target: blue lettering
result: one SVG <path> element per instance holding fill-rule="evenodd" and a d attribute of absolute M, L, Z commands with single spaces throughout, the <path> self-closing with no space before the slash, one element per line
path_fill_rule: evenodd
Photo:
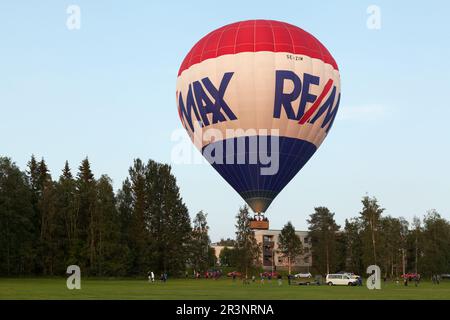
<path fill-rule="evenodd" d="M 200 81 L 196 81 L 189 85 L 188 93 L 186 99 L 186 106 L 184 103 L 181 91 L 179 97 L 179 108 L 181 117 L 184 125 L 188 124 L 192 131 L 194 131 L 192 115 L 193 110 L 197 121 L 201 122 L 202 127 L 210 125 L 210 122 L 207 115 L 212 113 L 212 123 L 214 124 L 219 122 L 226 121 L 225 114 L 229 120 L 236 120 L 237 118 L 225 101 L 224 98 L 228 85 L 234 73 L 233 72 L 229 72 L 224 74 L 224 75 L 218 89 L 213 85 L 209 78 L 204 78 Z M 214 103 L 205 92 L 204 86 L 213 99 Z"/>
<path fill-rule="evenodd" d="M 274 112 L 273 117 L 276 118 L 280 118 L 281 112 L 281 108 L 283 107 L 287 115 L 288 119 L 295 119 L 295 114 L 292 106 L 292 102 L 296 100 L 299 96 L 301 91 L 301 80 L 294 72 L 285 70 L 276 71 L 275 98 Z M 294 88 L 291 93 L 285 93 L 283 92 L 285 80 L 289 80 L 293 82 Z"/>
<path fill-rule="evenodd" d="M 214 108 L 214 104 L 213 103 L 203 89 L 202 84 L 198 81 L 194 81 L 193 84 L 194 92 L 197 105 L 198 109 L 200 112 L 202 119 L 202 127 L 207 126 L 209 125 L 209 121 L 207 115 L 207 114 L 212 112 Z"/>
<path fill-rule="evenodd" d="M 186 99 L 186 108 L 183 102 L 182 94 L 180 91 L 179 98 L 179 107 L 181 116 L 183 120 L 183 122 L 186 128 L 186 121 L 192 131 L 194 130 L 192 120 L 192 110 L 194 111 L 197 121 L 201 121 L 197 110 L 192 92 L 192 87 L 193 86 L 189 85 L 188 93 Z"/>
<path fill-rule="evenodd" d="M 302 118 L 306 111 L 306 105 L 309 103 L 314 103 L 318 97 L 310 92 L 311 85 L 319 85 L 320 81 L 319 77 L 304 72 L 302 81 L 299 76 L 292 71 L 286 70 L 276 70 L 275 95 L 273 118 L 280 118 L 282 108 L 284 110 L 288 119 L 297 121 Z M 336 106 L 333 108 L 336 98 L 336 87 L 333 87 L 333 90 L 327 99 L 320 107 L 309 123 L 314 123 L 326 112 L 321 128 L 325 128 L 327 125 L 326 132 L 330 130 L 336 116 L 340 101 L 340 92 L 337 98 Z M 285 80 L 288 80 L 292 82 L 294 87 L 291 93 L 284 93 Z M 298 109 L 294 111 L 293 102 L 299 98 L 300 96 L 300 101 L 298 105 Z"/>
<path fill-rule="evenodd" d="M 230 120 L 236 120 L 237 118 L 229 107 L 224 100 L 225 92 L 230 81 L 234 73 L 233 72 L 229 72 L 224 74 L 218 90 L 215 87 L 212 83 L 209 78 L 202 79 L 202 82 L 215 101 L 211 111 L 213 114 L 212 124 L 222 121 L 227 121 L 220 110 L 222 109 Z"/>
<path fill-rule="evenodd" d="M 327 111 L 325 118 L 321 126 L 321 128 L 323 128 L 328 124 L 326 131 L 328 133 L 332 126 L 338 110 L 341 96 L 340 93 L 339 93 L 336 105 L 333 109 L 334 100 L 335 101 L 336 92 L 336 88 L 334 85 L 332 92 L 328 98 L 325 102 L 319 109 L 314 117 L 308 122 L 313 123 L 326 111 Z"/>

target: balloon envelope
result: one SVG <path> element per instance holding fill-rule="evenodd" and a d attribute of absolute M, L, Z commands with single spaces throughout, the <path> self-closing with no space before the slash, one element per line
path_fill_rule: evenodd
<path fill-rule="evenodd" d="M 265 212 L 273 200 L 314 154 L 331 128 L 339 106 L 340 96 L 340 78 L 337 64 L 326 48 L 312 35 L 291 24 L 269 20 L 250 20 L 230 24 L 213 31 L 197 42 L 184 59 L 179 70 L 176 88 L 177 105 L 180 118 L 191 139 L 218 172 L 243 198 L 255 212 Z"/>

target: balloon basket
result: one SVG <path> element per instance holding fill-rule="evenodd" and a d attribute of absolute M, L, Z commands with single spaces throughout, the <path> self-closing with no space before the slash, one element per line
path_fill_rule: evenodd
<path fill-rule="evenodd" d="M 269 228 L 269 223 L 268 219 L 263 220 L 259 220 L 253 219 L 254 220 L 250 220 L 250 227 L 251 229 L 260 230 L 268 230 Z"/>

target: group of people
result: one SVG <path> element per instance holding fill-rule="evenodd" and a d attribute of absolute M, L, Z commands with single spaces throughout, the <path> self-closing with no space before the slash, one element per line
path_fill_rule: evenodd
<path fill-rule="evenodd" d="M 242 277 L 243 284 L 246 285 L 250 284 L 250 281 L 248 277 L 246 276 L 244 277 Z M 260 283 L 263 284 L 265 284 L 264 283 L 266 276 L 262 273 L 260 273 Z M 277 276 L 278 285 L 282 286 L 282 277 L 279 273 Z M 255 275 L 252 275 L 251 280 L 252 283 L 256 282 L 256 278 Z M 235 281 L 237 276 L 238 275 L 233 274 L 232 277 L 233 281 Z M 272 279 L 272 275 L 269 274 L 267 277 L 270 282 Z M 288 281 L 290 285 L 290 276 L 288 276 Z"/>
<path fill-rule="evenodd" d="M 153 271 L 149 271 L 148 274 L 148 280 L 150 283 L 154 283 L 155 281 L 155 275 Z M 160 277 L 160 281 L 164 282 L 165 283 L 168 279 L 168 275 L 165 271 L 164 273 L 161 273 Z"/>
<path fill-rule="evenodd" d="M 402 276 L 403 278 L 403 284 L 404 286 L 408 286 L 409 282 L 414 281 L 416 287 L 419 285 L 421 278 L 420 274 L 415 275 L 417 276 L 412 277 Z M 398 277 L 397 277 L 395 281 L 398 286 L 400 283 L 400 281 Z M 385 284 L 387 281 L 387 276 L 384 276 L 383 280 Z"/>
<path fill-rule="evenodd" d="M 268 218 L 264 217 L 266 216 L 258 215 L 254 215 L 253 219 L 250 220 L 255 221 L 268 221 Z"/>
<path fill-rule="evenodd" d="M 212 279 L 216 280 L 220 278 L 222 275 L 222 271 L 220 270 L 205 271 L 203 274 L 203 277 L 202 275 L 199 271 L 195 271 L 194 269 L 194 278 L 197 279 L 203 278 L 208 279 Z M 186 272 L 186 276 L 187 278 L 187 274 Z"/>
<path fill-rule="evenodd" d="M 439 285 L 441 280 L 441 276 L 437 275 L 432 275 L 432 280 L 433 284 L 435 284 Z"/>
<path fill-rule="evenodd" d="M 271 273 L 267 274 L 263 273 L 260 273 L 260 283 L 263 284 L 264 284 L 266 278 L 267 278 L 269 282 L 275 277 L 277 278 L 278 285 L 282 286 L 282 278 L 281 274 L 273 275 Z M 288 281 L 289 285 L 291 281 L 291 277 L 289 274 L 288 277 Z M 252 279 L 254 283 L 255 281 L 255 276 L 252 276 Z"/>
<path fill-rule="evenodd" d="M 216 280 L 220 278 L 222 275 L 222 271 L 220 270 L 213 270 L 211 271 L 205 271 L 203 274 L 203 278 L 208 279 L 212 279 Z M 196 271 L 194 271 L 194 276 L 197 280 L 198 279 L 202 278 L 202 274 L 200 272 Z"/>

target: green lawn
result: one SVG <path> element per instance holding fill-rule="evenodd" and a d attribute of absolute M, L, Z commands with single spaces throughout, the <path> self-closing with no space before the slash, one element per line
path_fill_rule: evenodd
<path fill-rule="evenodd" d="M 48 279 L 44 278 L 32 279 L 20 279 L 0 278 L 0 299 L 262 299 L 411 299 L 450 299 L 450 281 L 443 282 L 439 285 L 434 285 L 428 282 L 422 282 L 418 288 L 412 284 L 407 287 L 390 283 L 383 285 L 381 290 L 370 291 L 366 287 L 288 286 L 285 279 L 282 286 L 278 286 L 276 282 L 261 284 L 258 281 L 245 286 L 239 281 L 234 282 L 229 279 L 214 280 L 172 279 L 165 283 L 149 283 L 144 280 L 104 280 L 94 279 L 82 280 L 81 290 L 67 290 L 65 279 Z"/>

